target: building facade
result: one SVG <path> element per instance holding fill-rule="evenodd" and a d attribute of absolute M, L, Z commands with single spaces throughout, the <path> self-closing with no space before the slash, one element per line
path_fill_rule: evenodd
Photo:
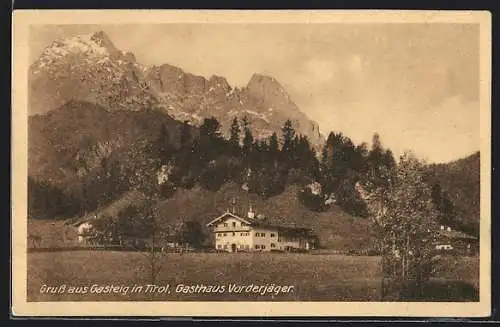
<path fill-rule="evenodd" d="M 268 251 L 307 251 L 315 248 L 317 243 L 316 238 L 310 229 L 272 225 L 255 217 L 255 214 L 251 208 L 246 217 L 242 217 L 234 212 L 227 211 L 207 224 L 214 234 L 215 244 L 215 249 L 220 251 L 235 252 Z"/>
<path fill-rule="evenodd" d="M 92 230 L 93 226 L 90 222 L 84 222 L 77 226 L 78 243 L 83 244 L 88 244 L 92 234 Z"/>
<path fill-rule="evenodd" d="M 477 237 L 473 236 L 457 230 L 453 230 L 451 227 L 442 225 L 438 233 L 438 238 L 434 245 L 436 251 L 445 252 L 454 252 L 462 254 L 468 254 L 468 255 L 477 253 L 479 250 L 479 241 Z"/>

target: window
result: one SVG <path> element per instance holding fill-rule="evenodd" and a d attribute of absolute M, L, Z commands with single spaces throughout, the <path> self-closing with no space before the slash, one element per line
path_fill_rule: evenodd
<path fill-rule="evenodd" d="M 225 249 L 229 248 L 228 247 L 228 245 L 226 244 L 222 247 Z"/>
<path fill-rule="evenodd" d="M 221 243 L 220 245 L 219 243 L 217 246 L 218 249 L 221 249 L 222 247 Z"/>
<path fill-rule="evenodd" d="M 228 227 L 228 223 L 224 223 L 224 227 Z"/>
<path fill-rule="evenodd" d="M 265 233 L 260 233 L 261 238 L 262 237 L 265 237 Z"/>
<path fill-rule="evenodd" d="M 255 233 L 255 236 L 258 237 L 259 237 L 259 233 Z"/>
<path fill-rule="evenodd" d="M 227 234 L 225 233 L 223 233 L 223 236 L 227 236 Z"/>
<path fill-rule="evenodd" d="M 245 246 L 245 249 L 249 249 L 249 245 L 247 243 Z"/>
<path fill-rule="evenodd" d="M 275 248 L 277 246 L 273 243 L 270 244 L 271 248 Z"/>
<path fill-rule="evenodd" d="M 216 237 L 219 238 L 223 235 L 220 233 L 216 233 Z"/>
<path fill-rule="evenodd" d="M 240 248 L 243 249 L 244 247 L 243 243 L 242 245 L 241 243 Z"/>
<path fill-rule="evenodd" d="M 261 249 L 265 249 L 265 245 L 261 245 Z"/>
<path fill-rule="evenodd" d="M 235 236 L 237 234 L 234 232 L 233 231 L 232 236 Z"/>
<path fill-rule="evenodd" d="M 232 222 L 232 226 L 235 227 L 236 227 L 236 222 Z"/>
<path fill-rule="evenodd" d="M 255 249 L 259 249 L 260 247 L 260 245 L 255 245 Z"/>
<path fill-rule="evenodd" d="M 271 232 L 270 237 L 275 237 L 275 235 L 276 234 L 272 233 Z"/>

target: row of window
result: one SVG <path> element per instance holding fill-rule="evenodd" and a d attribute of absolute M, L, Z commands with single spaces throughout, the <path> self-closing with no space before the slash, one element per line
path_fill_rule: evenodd
<path fill-rule="evenodd" d="M 255 249 L 264 249 L 267 247 L 264 245 L 257 245 L 259 244 L 255 245 Z M 276 244 L 272 243 L 270 245 L 271 248 L 276 248 Z"/>
<path fill-rule="evenodd" d="M 265 237 L 266 235 L 266 233 L 258 233 L 258 232 L 254 234 L 256 235 L 254 236 L 259 237 Z M 227 236 L 228 233 L 216 233 L 216 237 L 218 237 L 218 238 L 223 236 Z M 242 232 L 241 231 L 240 236 L 248 236 L 251 234 L 248 232 Z M 275 233 L 270 233 L 270 237 L 275 237 Z M 231 234 L 232 236 L 236 236 L 236 233 L 234 232 L 228 234 Z"/>
<path fill-rule="evenodd" d="M 217 249 L 228 249 L 228 244 L 218 244 L 217 247 Z M 266 249 L 266 246 L 264 245 L 260 245 L 256 244 L 255 247 L 255 249 L 262 249 L 262 250 Z M 243 249 L 249 249 L 249 245 L 247 244 L 242 244 L 238 246 L 240 247 L 238 248 Z M 272 248 L 276 248 L 276 245 L 273 243 L 271 243 L 270 246 Z"/>
<path fill-rule="evenodd" d="M 232 227 L 236 227 L 237 225 L 237 223 L 236 222 L 232 222 L 231 225 Z M 223 227 L 229 227 L 229 223 L 223 223 Z M 246 226 L 246 224 L 244 223 L 239 224 L 242 226 Z"/>
<path fill-rule="evenodd" d="M 259 232 L 255 233 L 255 236 L 258 237 L 265 237 L 266 235 L 266 233 L 257 233 Z M 270 233 L 270 237 L 275 237 L 275 233 Z"/>
<path fill-rule="evenodd" d="M 216 237 L 219 238 L 223 236 L 227 236 L 228 233 L 218 233 L 217 232 Z M 248 236 L 251 234 L 248 232 L 242 232 L 241 231 L 240 236 Z M 236 233 L 234 232 L 228 234 L 231 234 L 232 236 L 236 236 Z"/>
<path fill-rule="evenodd" d="M 217 245 L 217 249 L 228 249 L 228 244 L 223 244 L 225 245 L 219 244 Z M 241 249 L 249 249 L 249 245 L 247 244 L 243 245 L 242 243 L 239 247 Z"/>

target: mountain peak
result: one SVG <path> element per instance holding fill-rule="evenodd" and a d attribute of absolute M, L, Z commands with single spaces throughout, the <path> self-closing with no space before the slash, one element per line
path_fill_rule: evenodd
<path fill-rule="evenodd" d="M 56 40 L 42 51 L 39 60 L 44 61 L 48 60 L 49 62 L 68 55 L 85 53 L 86 55 L 99 57 L 117 53 L 120 52 L 114 45 L 106 34 L 102 30 L 94 33 L 79 35 L 67 38 L 61 38 Z"/>
<path fill-rule="evenodd" d="M 107 49 L 112 52 L 118 51 L 117 50 L 113 43 L 105 32 L 103 30 L 90 34 L 90 40 L 91 40 L 95 42 L 99 45 Z"/>
<path fill-rule="evenodd" d="M 249 87 L 258 84 L 256 85 L 265 84 L 276 84 L 280 86 L 281 87 L 278 82 L 275 78 L 267 75 L 256 73 L 254 73 L 251 78 L 248 84 Z"/>
<path fill-rule="evenodd" d="M 208 82 L 211 87 L 215 88 L 219 88 L 225 91 L 227 91 L 231 89 L 231 87 L 226 78 L 217 75 L 213 75 L 209 78 Z"/>
<path fill-rule="evenodd" d="M 286 92 L 280 83 L 273 77 L 266 75 L 255 73 L 252 77 L 248 83 L 246 88 L 249 94 L 253 96 L 264 100 L 268 100 L 272 102 L 280 102 L 287 103 L 289 102 L 289 98 Z"/>

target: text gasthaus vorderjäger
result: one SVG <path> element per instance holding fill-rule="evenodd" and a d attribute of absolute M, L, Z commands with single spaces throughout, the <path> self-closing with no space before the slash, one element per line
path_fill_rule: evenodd
<path fill-rule="evenodd" d="M 262 295 L 276 295 L 293 293 L 296 287 L 292 285 L 262 284 L 230 284 L 211 285 L 199 284 L 180 284 L 174 285 L 166 284 L 162 285 L 158 284 L 135 284 L 130 286 L 124 285 L 103 284 L 81 285 L 77 286 L 75 285 L 63 284 L 56 286 L 42 285 L 40 289 L 40 293 L 45 294 L 113 294 L 117 295 L 140 294 L 169 294 L 173 293 L 182 294 L 221 294 L 225 293 L 244 294 L 244 293 Z"/>

